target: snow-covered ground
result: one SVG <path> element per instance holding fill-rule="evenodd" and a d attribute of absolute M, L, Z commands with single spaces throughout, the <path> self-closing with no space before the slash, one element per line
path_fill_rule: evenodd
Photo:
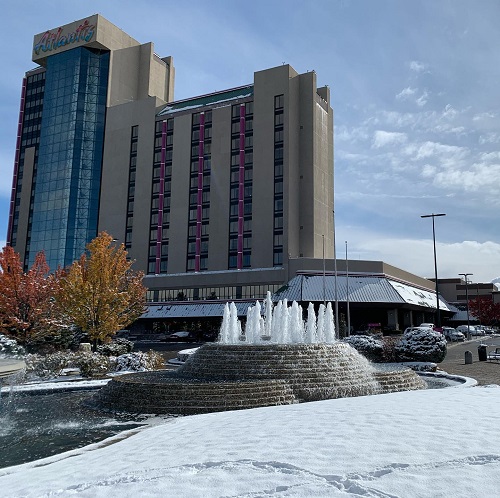
<path fill-rule="evenodd" d="M 99 443 L 42 460 L 0 470 L 0 495 L 8 497 L 32 496 L 139 497 L 151 496 L 180 497 L 319 497 L 342 496 L 385 497 L 492 497 L 500 495 L 500 433 L 497 428 L 500 409 L 500 388 L 492 387 L 453 388 L 389 394 L 176 418 L 156 427 L 132 430 Z"/>

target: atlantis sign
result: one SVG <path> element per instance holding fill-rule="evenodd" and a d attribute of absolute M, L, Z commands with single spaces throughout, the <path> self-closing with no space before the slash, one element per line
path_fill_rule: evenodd
<path fill-rule="evenodd" d="M 70 48 L 66 46 L 81 42 L 90 42 L 96 33 L 96 25 L 91 25 L 87 19 L 82 24 L 78 25 L 74 30 L 66 33 L 64 27 L 57 28 L 57 31 L 47 31 L 43 34 L 41 36 L 38 41 L 35 40 L 33 50 L 35 55 L 40 55 L 40 52 L 48 52 L 63 48 Z"/>

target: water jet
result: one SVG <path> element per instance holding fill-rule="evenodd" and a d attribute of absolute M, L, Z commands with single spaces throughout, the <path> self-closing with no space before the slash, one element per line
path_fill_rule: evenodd
<path fill-rule="evenodd" d="M 249 308 L 244 328 L 239 320 L 234 303 L 226 304 L 218 342 L 201 346 L 177 371 L 162 371 L 128 374 L 115 378 L 99 391 L 95 400 L 97 406 L 103 409 L 147 413 L 184 415 L 313 401 L 343 397 L 358 396 L 425 388 L 425 382 L 411 369 L 397 365 L 377 369 L 350 345 L 336 341 L 331 303 L 320 305 L 316 314 L 312 303 L 308 306 L 306 322 L 302 319 L 303 309 L 294 301 L 290 307 L 285 299 L 274 306 L 269 292 L 266 301 Z"/>

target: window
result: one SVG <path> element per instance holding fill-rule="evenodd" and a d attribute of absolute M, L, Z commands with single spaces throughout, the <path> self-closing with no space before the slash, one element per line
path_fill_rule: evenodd
<path fill-rule="evenodd" d="M 275 96 L 275 109 L 282 109 L 284 106 L 284 95 L 277 95 L 279 96 Z"/>

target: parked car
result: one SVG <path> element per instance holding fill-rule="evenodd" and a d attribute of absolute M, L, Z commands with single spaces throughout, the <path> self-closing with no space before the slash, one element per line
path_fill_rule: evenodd
<path fill-rule="evenodd" d="M 470 326 L 464 325 L 460 325 L 455 329 L 458 331 L 463 333 L 466 337 L 469 332 L 471 336 L 479 336 L 484 335 L 483 331 L 471 325 Z"/>
<path fill-rule="evenodd" d="M 422 323 L 418 326 L 420 327 L 424 327 L 433 329 L 435 328 L 435 324 L 433 323 Z"/>
<path fill-rule="evenodd" d="M 480 330 L 485 334 L 489 335 L 494 333 L 493 329 L 487 326 L 481 325 L 476 325 L 475 328 Z"/>
<path fill-rule="evenodd" d="M 461 332 L 451 327 L 443 327 L 443 333 L 446 339 L 452 342 L 461 342 L 465 341 L 465 335 Z"/>
<path fill-rule="evenodd" d="M 202 339 L 198 332 L 188 331 L 177 331 L 166 336 L 164 339 L 165 342 L 200 342 Z"/>
<path fill-rule="evenodd" d="M 432 330 L 431 328 L 427 327 L 418 326 L 414 326 L 412 327 L 408 327 L 404 330 L 404 334 L 406 334 L 412 331 L 427 331 Z"/>

